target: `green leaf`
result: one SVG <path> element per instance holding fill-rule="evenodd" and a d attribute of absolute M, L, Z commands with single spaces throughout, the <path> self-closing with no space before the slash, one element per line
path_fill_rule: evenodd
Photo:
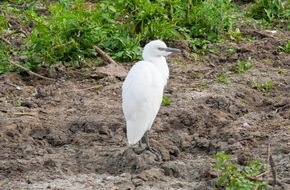
<path fill-rule="evenodd" d="M 169 97 L 165 97 L 165 95 L 162 100 L 162 104 L 163 106 L 167 106 L 171 105 L 171 101 Z"/>

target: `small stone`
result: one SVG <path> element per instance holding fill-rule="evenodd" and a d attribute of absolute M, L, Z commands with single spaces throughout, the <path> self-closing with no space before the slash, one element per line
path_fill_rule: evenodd
<path fill-rule="evenodd" d="M 247 128 L 251 126 L 249 124 L 245 122 L 244 124 L 243 122 L 243 127 Z"/>
<path fill-rule="evenodd" d="M 238 133 L 234 133 L 233 136 L 233 138 L 237 141 L 241 140 L 242 138 L 240 134 Z"/>
<path fill-rule="evenodd" d="M 232 145 L 232 144 L 236 143 L 236 139 L 232 138 L 229 138 L 228 140 L 228 144 Z"/>
<path fill-rule="evenodd" d="M 132 178 L 132 183 L 136 186 L 134 187 L 138 186 L 142 186 L 143 184 L 143 180 L 142 180 L 138 178 L 134 178 L 133 180 Z"/>

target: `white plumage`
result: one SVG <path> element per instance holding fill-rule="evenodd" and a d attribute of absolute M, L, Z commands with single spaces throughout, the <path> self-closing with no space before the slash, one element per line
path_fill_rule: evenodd
<path fill-rule="evenodd" d="M 168 48 L 165 43 L 159 40 L 155 40 L 147 44 L 144 48 L 142 56 L 144 60 L 138 62 L 132 67 L 127 76 L 123 84 L 122 91 L 122 99 L 123 101 L 122 106 L 126 121 L 128 143 L 131 145 L 137 143 L 143 136 L 150 129 L 159 110 L 162 101 L 164 86 L 166 85 L 169 75 L 169 71 L 167 63 L 165 57 L 173 52 L 180 52 L 179 49 L 172 48 Z M 148 135 L 146 139 L 147 148 L 149 148 Z"/>

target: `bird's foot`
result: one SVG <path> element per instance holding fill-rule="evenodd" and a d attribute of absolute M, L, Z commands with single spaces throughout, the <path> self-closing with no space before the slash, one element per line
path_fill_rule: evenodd
<path fill-rule="evenodd" d="M 143 150 L 148 150 L 152 153 L 155 154 L 158 161 L 161 161 L 162 157 L 162 155 L 160 151 L 156 149 L 151 146 L 147 146 L 146 149 Z"/>

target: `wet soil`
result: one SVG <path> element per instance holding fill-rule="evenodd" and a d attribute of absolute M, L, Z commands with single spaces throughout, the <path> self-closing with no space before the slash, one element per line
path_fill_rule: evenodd
<path fill-rule="evenodd" d="M 250 40 L 228 41 L 212 46 L 218 51 L 200 57 L 196 60 L 189 54 L 169 56 L 170 78 L 164 94 L 173 102 L 168 106 L 162 106 L 149 135 L 152 146 L 160 152 L 159 156 L 147 151 L 140 152 L 137 145 L 132 147 L 127 145 L 124 117 L 121 108 L 121 84 L 132 64 L 125 63 L 118 65 L 77 70 L 55 69 L 42 69 L 41 74 L 58 79 L 57 83 L 30 75 L 23 76 L 16 73 L 0 75 L 0 189 L 140 189 L 213 189 L 217 178 L 212 156 L 221 150 L 232 155 L 238 164 L 244 164 L 251 160 L 260 159 L 267 163 L 269 147 L 275 161 L 278 179 L 280 183 L 275 189 L 290 189 L 290 55 L 279 51 L 279 47 L 290 39 L 290 32 L 280 31 L 273 34 L 266 31 L 242 30 L 243 36 L 249 36 Z M 237 73 L 233 70 L 238 60 L 246 60 L 250 57 L 254 67 L 243 73 Z M 226 75 L 230 82 L 228 85 L 217 80 L 222 74 Z M 267 89 L 267 81 L 273 84 Z"/>

